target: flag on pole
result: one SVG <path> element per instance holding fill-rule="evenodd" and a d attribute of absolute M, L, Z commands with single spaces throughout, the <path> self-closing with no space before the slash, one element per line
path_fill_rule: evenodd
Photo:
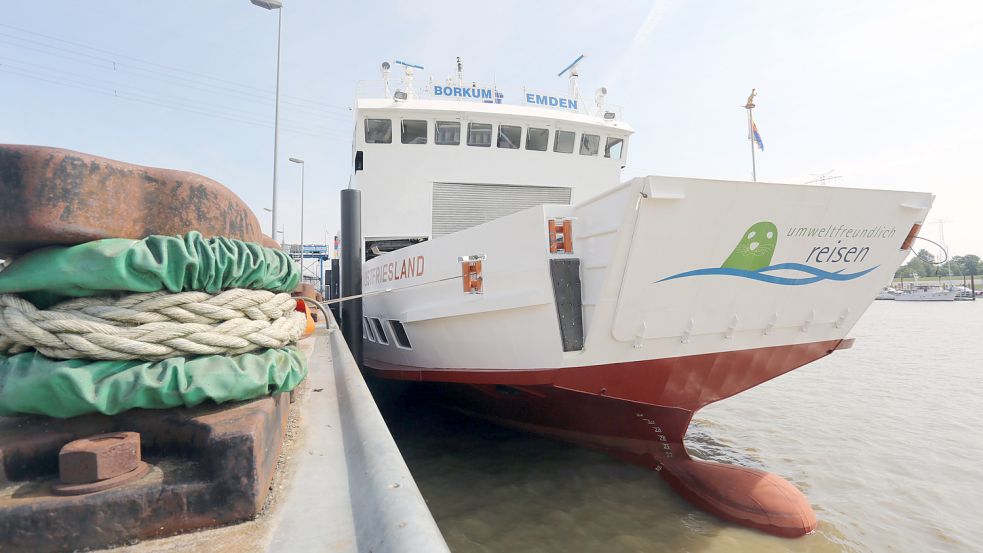
<path fill-rule="evenodd" d="M 760 151 L 764 150 L 763 142 L 755 123 L 752 120 L 752 126 L 753 140 L 757 145 Z"/>

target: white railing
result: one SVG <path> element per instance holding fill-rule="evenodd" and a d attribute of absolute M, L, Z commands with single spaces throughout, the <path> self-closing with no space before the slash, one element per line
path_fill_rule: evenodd
<path fill-rule="evenodd" d="M 623 120 L 623 107 L 605 102 L 600 107 L 594 99 L 582 97 L 574 100 L 562 95 L 545 93 L 537 90 L 524 88 L 514 92 L 501 89 L 494 85 L 488 85 L 474 82 L 463 85 L 457 83 L 430 81 L 422 82 L 415 78 L 410 86 L 400 79 L 389 79 L 388 88 L 384 81 L 359 81 L 356 85 L 356 99 L 373 99 L 392 98 L 398 92 L 406 93 L 408 98 L 433 99 L 478 103 L 496 103 L 512 105 L 539 107 L 546 109 L 553 109 L 559 112 L 575 113 L 615 120 Z M 576 104 L 575 109 L 570 104 Z"/>

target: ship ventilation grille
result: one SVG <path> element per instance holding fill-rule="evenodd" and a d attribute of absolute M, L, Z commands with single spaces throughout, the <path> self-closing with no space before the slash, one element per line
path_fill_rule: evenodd
<path fill-rule="evenodd" d="M 438 237 L 491 221 L 536 205 L 551 204 L 569 205 L 571 200 L 571 188 L 561 187 L 449 183 L 433 183 L 433 193 L 432 236 Z"/>

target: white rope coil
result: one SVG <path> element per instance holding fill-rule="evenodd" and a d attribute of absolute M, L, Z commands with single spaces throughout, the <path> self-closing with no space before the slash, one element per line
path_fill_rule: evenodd
<path fill-rule="evenodd" d="M 26 300 L 13 295 L 0 295 L 0 354 L 14 354 L 33 349 L 48 357 L 56 359 L 157 360 L 186 355 L 234 355 L 264 348 L 280 348 L 299 339 L 306 326 L 306 315 L 295 310 L 296 302 L 289 294 L 260 290 L 232 289 L 216 294 L 201 292 L 168 293 L 164 292 L 72 299 L 45 310 L 39 310 Z"/>

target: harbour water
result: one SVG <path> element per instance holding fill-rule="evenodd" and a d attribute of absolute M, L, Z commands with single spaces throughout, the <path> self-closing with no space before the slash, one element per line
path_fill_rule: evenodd
<path fill-rule="evenodd" d="M 787 478 L 807 494 L 821 521 L 816 533 L 794 540 L 776 538 L 725 523 L 690 506 L 671 492 L 656 473 L 613 460 L 606 455 L 500 427 L 416 401 L 411 393 L 386 408 L 386 416 L 399 446 L 450 547 L 455 552 L 782 552 L 966 552 L 983 550 L 983 389 L 983 302 L 906 303 L 876 301 L 852 331 L 857 345 L 698 412 L 689 433 L 686 445 L 696 457 L 763 468 Z"/>

